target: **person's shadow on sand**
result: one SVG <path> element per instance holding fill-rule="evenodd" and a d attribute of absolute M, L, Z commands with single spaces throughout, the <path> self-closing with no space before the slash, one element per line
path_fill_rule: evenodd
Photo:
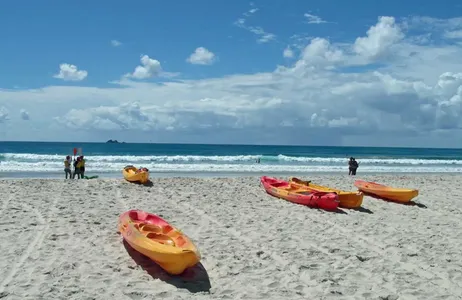
<path fill-rule="evenodd" d="M 353 208 L 353 210 L 364 213 L 373 214 L 373 211 L 362 206 L 359 206 L 361 207 Z"/>
<path fill-rule="evenodd" d="M 123 239 L 123 244 L 127 252 L 134 261 L 154 279 L 159 279 L 165 282 L 173 285 L 179 288 L 188 289 L 191 293 L 204 292 L 209 292 L 211 288 L 210 280 L 207 271 L 200 262 L 194 266 L 185 270 L 181 275 L 170 275 L 153 261 L 135 250 Z"/>

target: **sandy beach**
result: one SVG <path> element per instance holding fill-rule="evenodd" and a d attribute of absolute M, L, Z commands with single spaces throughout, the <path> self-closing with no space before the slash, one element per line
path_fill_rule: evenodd
<path fill-rule="evenodd" d="M 462 175 L 390 175 L 370 176 L 319 175 L 308 178 L 314 182 L 354 191 L 354 179 L 372 180 L 386 184 L 420 189 L 420 194 L 415 200 L 418 205 L 403 205 L 365 197 L 362 209 L 332 213 L 290 203 L 270 196 L 259 186 L 259 177 L 219 178 L 154 178 L 152 186 L 141 186 L 117 179 L 75 180 L 53 179 L 16 179 L 0 180 L 0 253 L 0 299 L 390 299 L 462 299 L 462 209 L 459 188 Z M 126 246 L 117 232 L 118 215 L 132 207 L 160 215 L 187 234 L 196 244 L 202 255 L 201 264 L 176 277 L 169 276 L 157 266 Z"/>

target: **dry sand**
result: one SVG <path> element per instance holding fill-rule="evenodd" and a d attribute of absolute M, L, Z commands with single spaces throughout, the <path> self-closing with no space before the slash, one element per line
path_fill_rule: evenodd
<path fill-rule="evenodd" d="M 394 185 L 420 188 L 420 195 L 415 201 L 421 205 L 408 206 L 365 197 L 362 209 L 334 213 L 308 208 L 271 197 L 259 185 L 259 178 L 188 178 L 154 179 L 152 187 L 131 184 L 121 180 L 79 180 L 36 179 L 0 180 L 0 299 L 279 299 L 462 299 L 462 202 L 459 188 L 462 177 L 454 175 L 383 176 L 356 176 L 358 178 Z M 117 231 L 118 215 L 130 208 L 138 208 L 160 215 L 185 232 L 196 244 L 202 255 L 201 266 L 194 267 L 181 276 L 173 278 L 125 245 Z M 314 182 L 354 190 L 352 177 L 340 175 L 310 177 Z"/>

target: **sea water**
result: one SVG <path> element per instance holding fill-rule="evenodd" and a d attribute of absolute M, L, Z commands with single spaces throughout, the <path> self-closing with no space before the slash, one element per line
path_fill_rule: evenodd
<path fill-rule="evenodd" d="M 102 143 L 23 142 L 22 142 L 0 142 L 0 174 L 21 174 L 26 177 L 33 176 L 39 177 L 63 173 L 65 155 L 73 155 L 73 148 L 81 148 L 86 160 L 86 171 L 87 175 L 120 176 L 123 166 L 130 165 L 147 167 L 154 174 L 161 176 L 165 174 L 182 176 L 211 174 L 220 175 L 298 174 L 311 173 L 348 173 L 348 157 L 355 157 L 360 164 L 357 174 L 366 173 L 456 173 L 462 171 L 462 149 L 391 148 L 371 147 L 344 147 L 229 145 L 179 144 Z"/>

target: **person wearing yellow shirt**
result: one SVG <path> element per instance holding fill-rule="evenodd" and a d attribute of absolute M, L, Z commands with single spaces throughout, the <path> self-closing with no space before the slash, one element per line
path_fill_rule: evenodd
<path fill-rule="evenodd" d="M 70 156 L 66 156 L 66 159 L 64 161 L 64 166 L 65 178 L 68 179 L 68 175 L 69 175 L 69 179 L 72 179 L 71 165 L 72 161 Z"/>
<path fill-rule="evenodd" d="M 81 174 L 80 170 L 81 166 L 81 158 L 79 157 L 78 156 L 77 160 L 74 161 L 74 173 L 72 178 L 74 179 L 77 174 L 78 179 L 81 179 Z"/>

